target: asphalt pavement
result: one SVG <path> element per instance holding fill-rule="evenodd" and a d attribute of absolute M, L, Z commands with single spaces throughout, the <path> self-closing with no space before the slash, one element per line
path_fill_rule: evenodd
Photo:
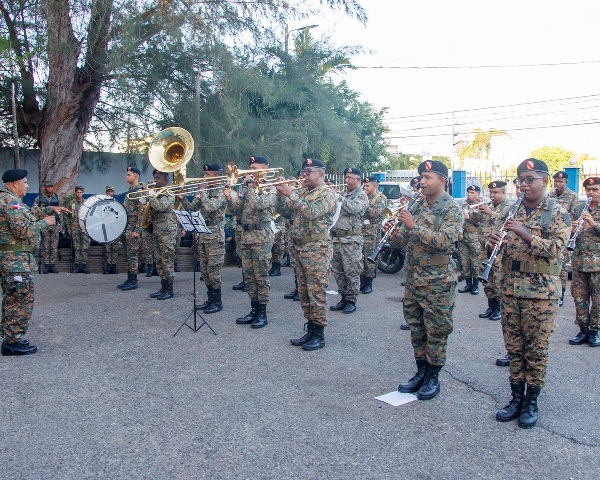
<path fill-rule="evenodd" d="M 195 332 L 185 327 L 172 336 L 192 311 L 192 273 L 176 273 L 175 298 L 161 302 L 148 297 L 160 287 L 159 279 L 141 276 L 138 290 L 122 292 L 115 288 L 125 275 L 78 274 L 36 275 L 36 306 L 28 337 L 40 350 L 33 356 L 0 358 L 3 379 L 0 400 L 5 417 L 1 425 L 0 464 L 3 478 L 246 479 L 312 478 L 327 479 L 474 479 L 597 479 L 600 468 L 600 348 L 568 345 L 568 338 L 576 333 L 573 301 L 569 294 L 557 317 L 557 329 L 552 339 L 547 384 L 540 397 L 540 421 L 534 430 L 521 430 L 515 422 L 498 423 L 493 416 L 510 398 L 507 368 L 495 367 L 494 358 L 504 354 L 500 323 L 477 318 L 485 303 L 483 292 L 477 296 L 457 293 L 453 332 L 448 347 L 448 363 L 441 373 L 442 393 L 432 401 L 415 401 L 395 408 L 373 398 L 392 391 L 414 374 L 415 367 L 408 333 L 400 330 L 404 272 L 393 275 L 378 274 L 372 295 L 360 295 L 355 315 L 330 312 L 325 348 L 311 353 L 290 345 L 289 339 L 302 335 L 303 320 L 299 303 L 283 299 L 283 294 L 293 290 L 293 271 L 283 267 L 283 276 L 272 278 L 267 327 L 257 330 L 235 324 L 235 318 L 250 311 L 248 295 L 230 288 L 241 280 L 241 269 L 224 267 L 223 312 L 205 316 L 216 336 L 206 326 Z M 199 302 L 205 300 L 205 285 L 198 281 Z M 340 299 L 335 295 L 327 296 L 330 306 Z"/>

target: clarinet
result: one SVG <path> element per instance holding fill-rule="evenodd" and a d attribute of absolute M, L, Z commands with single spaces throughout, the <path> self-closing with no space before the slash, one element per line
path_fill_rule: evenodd
<path fill-rule="evenodd" d="M 376 262 L 379 255 L 383 247 L 386 243 L 400 222 L 397 218 L 393 220 L 393 223 L 388 230 L 384 235 L 378 245 L 374 251 L 367 259 L 370 263 L 374 264 Z M 410 211 L 410 209 L 414 204 L 421 194 L 419 191 L 415 191 L 410 200 L 407 204 L 405 208 Z"/>
<path fill-rule="evenodd" d="M 485 267 L 484 271 L 478 278 L 478 280 L 485 284 L 488 283 L 488 279 L 491 269 L 496 258 L 499 252 L 505 238 L 509 231 L 504 228 L 507 222 L 515 217 L 517 212 L 521 205 L 525 194 L 523 191 L 517 198 L 506 218 L 502 228 L 499 234 L 501 238 L 499 242 L 495 246 L 490 256 L 487 261 L 482 262 Z"/>
<path fill-rule="evenodd" d="M 585 206 L 583 209 L 578 221 L 576 228 L 566 247 L 568 251 L 574 251 L 577 239 L 580 233 L 583 228 L 584 222 L 583 216 L 589 209 L 593 197 L 589 197 Z"/>

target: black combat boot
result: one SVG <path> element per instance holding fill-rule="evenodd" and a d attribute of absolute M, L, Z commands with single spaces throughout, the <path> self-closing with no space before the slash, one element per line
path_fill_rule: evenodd
<path fill-rule="evenodd" d="M 364 287 L 362 291 L 363 294 L 368 294 L 372 293 L 372 284 L 373 278 L 369 277 L 365 277 L 365 283 Z"/>
<path fill-rule="evenodd" d="M 565 288 L 562 288 L 561 296 L 558 302 L 558 306 L 561 307 L 564 305 L 564 300 Z"/>
<path fill-rule="evenodd" d="M 116 286 L 120 289 L 131 283 L 131 273 L 127 272 L 127 280 L 126 280 L 123 282 Z"/>
<path fill-rule="evenodd" d="M 146 267 L 146 277 L 152 277 L 153 275 L 153 265 L 149 263 Z"/>
<path fill-rule="evenodd" d="M 59 272 L 54 264 L 50 264 L 50 272 L 56 274 L 60 273 Z"/>
<path fill-rule="evenodd" d="M 416 360 L 417 370 L 416 374 L 410 379 L 406 382 L 399 385 L 398 391 L 402 393 L 414 393 L 418 391 L 422 386 L 427 372 L 428 364 L 426 360 Z"/>
<path fill-rule="evenodd" d="M 345 295 L 340 296 L 342 297 L 341 299 L 336 305 L 330 306 L 330 310 L 333 311 L 342 311 L 346 306 L 347 302 L 345 298 Z"/>
<path fill-rule="evenodd" d="M 495 321 L 501 320 L 501 302 L 498 300 L 494 300 L 494 306 L 495 308 L 490 317 L 489 316 L 490 320 Z"/>
<path fill-rule="evenodd" d="M 150 298 L 156 298 L 163 294 L 165 292 L 166 286 L 166 281 L 162 279 L 161 280 L 161 286 L 160 290 L 154 293 L 150 294 Z"/>
<path fill-rule="evenodd" d="M 360 277 L 360 283 L 359 290 L 362 294 L 365 284 L 365 278 L 364 274 L 361 274 Z"/>
<path fill-rule="evenodd" d="M 251 324 L 256 318 L 258 314 L 259 305 L 259 301 L 251 301 L 251 309 L 250 313 L 242 317 L 236 319 L 236 324 Z"/>
<path fill-rule="evenodd" d="M 351 314 L 355 312 L 356 310 L 356 302 L 348 301 L 346 301 L 346 304 L 342 311 L 345 314 Z"/>
<path fill-rule="evenodd" d="M 405 321 L 400 325 L 400 329 L 406 331 L 410 330 L 410 325 Z"/>
<path fill-rule="evenodd" d="M 506 367 L 510 366 L 510 361 L 508 353 L 505 353 L 507 354 L 503 357 L 501 357 L 497 358 L 495 362 L 496 366 Z"/>
<path fill-rule="evenodd" d="M 103 267 L 103 272 L 101 273 L 105 274 L 109 274 L 110 270 L 110 266 L 109 264 L 105 264 L 107 265 Z"/>
<path fill-rule="evenodd" d="M 525 382 L 520 382 L 516 383 L 511 383 L 512 400 L 502 409 L 496 412 L 496 420 L 502 422 L 510 421 L 516 418 L 520 415 L 525 396 Z"/>
<path fill-rule="evenodd" d="M 299 292 L 296 292 L 296 294 L 293 298 L 293 301 L 299 302 L 300 301 Z"/>
<path fill-rule="evenodd" d="M 126 291 L 136 289 L 138 288 L 137 275 L 138 274 L 132 274 L 128 273 L 128 276 L 130 276 L 130 284 L 126 285 L 121 288 L 121 291 Z"/>
<path fill-rule="evenodd" d="M 600 346 L 600 338 L 599 331 L 597 330 L 590 330 L 588 340 L 590 347 L 596 347 Z"/>
<path fill-rule="evenodd" d="M 210 306 L 204 310 L 204 313 L 209 314 L 218 312 L 222 310 L 222 306 L 221 289 L 212 289 L 212 298 Z"/>
<path fill-rule="evenodd" d="M 37 352 L 37 347 L 29 344 L 28 340 L 21 340 L 13 343 L 9 343 L 5 340 L 3 340 L 0 349 L 2 356 L 23 355 L 28 355 L 33 354 Z"/>
<path fill-rule="evenodd" d="M 138 270 L 138 273 L 146 273 L 146 267 L 145 263 L 140 263 Z"/>
<path fill-rule="evenodd" d="M 315 325 L 313 322 L 309 321 L 304 324 L 304 329 L 306 332 L 303 336 L 297 339 L 291 339 L 290 341 L 292 345 L 297 346 L 301 346 L 310 340 L 313 334 Z"/>
<path fill-rule="evenodd" d="M 281 269 L 281 264 L 277 262 L 272 262 L 272 268 L 269 270 L 268 275 L 271 276 L 281 276 L 281 272 L 280 267 Z"/>
<path fill-rule="evenodd" d="M 438 395 L 440 391 L 439 374 L 443 366 L 432 365 L 428 365 L 427 371 L 423 383 L 421 387 L 417 392 L 417 398 L 420 400 L 428 400 L 432 399 Z"/>
<path fill-rule="evenodd" d="M 298 294 L 298 286 L 297 277 L 295 277 L 295 289 L 291 292 L 287 294 L 284 294 L 284 299 L 294 299 Z"/>
<path fill-rule="evenodd" d="M 534 428 L 538 420 L 538 407 L 537 400 L 540 393 L 541 389 L 532 387 L 528 385 L 524 401 L 518 421 L 518 427 L 525 429 L 529 429 Z"/>
<path fill-rule="evenodd" d="M 242 290 L 247 287 L 246 286 L 246 285 L 244 280 L 243 280 L 238 284 L 233 286 L 232 289 L 235 290 Z"/>
<path fill-rule="evenodd" d="M 160 276 L 159 272 L 157 268 L 156 262 L 154 262 L 152 266 L 152 276 Z"/>
<path fill-rule="evenodd" d="M 81 269 L 82 273 L 86 274 L 90 274 L 90 272 L 87 266 L 87 264 L 82 264 Z M 59 273 L 57 272 L 56 272 L 54 273 Z"/>
<path fill-rule="evenodd" d="M 74 268 L 73 271 L 74 274 L 79 273 L 81 273 L 81 268 L 80 264 L 76 263 Z"/>
<path fill-rule="evenodd" d="M 466 282 L 465 286 L 461 289 L 457 290 L 461 293 L 467 293 L 472 291 L 472 287 L 473 279 L 472 277 L 465 277 L 465 282 Z"/>
<path fill-rule="evenodd" d="M 115 264 L 111 264 L 110 272 L 108 273 L 113 274 L 118 274 L 117 267 L 117 265 Z"/>
<path fill-rule="evenodd" d="M 212 287 L 208 286 L 210 287 L 207 287 L 207 300 L 196 308 L 203 310 L 209 307 L 211 304 L 212 297 L 213 291 Z"/>
<path fill-rule="evenodd" d="M 580 327 L 580 332 L 574 337 L 570 339 L 569 340 L 569 344 L 574 345 L 581 345 L 581 344 L 589 342 L 589 337 L 590 333 L 588 327 Z"/>
<path fill-rule="evenodd" d="M 311 351 L 319 349 L 324 347 L 325 345 L 324 331 L 324 327 L 316 324 L 313 328 L 313 333 L 311 339 L 302 345 L 302 349 L 307 351 Z"/>
<path fill-rule="evenodd" d="M 174 272 L 180 272 L 180 271 L 178 267 L 178 262 L 176 258 L 174 261 Z"/>
<path fill-rule="evenodd" d="M 479 318 L 490 318 L 495 308 L 494 309 L 495 304 L 495 300 L 491 298 L 488 298 L 488 307 L 486 310 L 479 314 Z"/>
<path fill-rule="evenodd" d="M 173 279 L 170 279 L 165 281 L 165 289 L 163 293 L 156 297 L 157 300 L 163 300 L 170 299 L 174 297 L 173 288 Z"/>
<path fill-rule="evenodd" d="M 473 295 L 477 295 L 479 292 L 479 282 L 477 278 L 472 278 L 472 285 L 471 294 Z"/>
<path fill-rule="evenodd" d="M 251 328 L 256 329 L 261 328 L 267 325 L 268 323 L 266 311 L 267 304 L 259 304 L 258 311 L 258 312 L 255 319 L 251 324 Z"/>
<path fill-rule="evenodd" d="M 49 264 L 45 264 L 44 269 L 42 273 L 44 274 L 48 274 L 51 273 L 50 266 Z M 77 273 L 79 272 L 74 272 Z"/>

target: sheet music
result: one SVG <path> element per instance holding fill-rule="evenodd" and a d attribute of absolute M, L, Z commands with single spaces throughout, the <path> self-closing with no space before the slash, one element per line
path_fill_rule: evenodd
<path fill-rule="evenodd" d="M 193 232 L 198 233 L 209 234 L 213 233 L 206 225 L 205 221 L 200 211 L 191 212 L 183 210 L 173 210 L 179 222 L 183 229 L 187 232 Z"/>

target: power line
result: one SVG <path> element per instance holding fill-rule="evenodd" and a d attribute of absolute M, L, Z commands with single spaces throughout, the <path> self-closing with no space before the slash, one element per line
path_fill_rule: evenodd
<path fill-rule="evenodd" d="M 591 61 L 569 62 L 548 63 L 526 64 L 516 64 L 494 65 L 471 65 L 449 66 L 355 66 L 356 69 L 374 69 L 385 70 L 389 69 L 406 70 L 416 70 L 439 69 L 476 69 L 499 68 L 526 68 L 535 67 L 558 66 L 576 65 L 595 64 L 600 63 L 600 60 L 589 60 Z"/>

